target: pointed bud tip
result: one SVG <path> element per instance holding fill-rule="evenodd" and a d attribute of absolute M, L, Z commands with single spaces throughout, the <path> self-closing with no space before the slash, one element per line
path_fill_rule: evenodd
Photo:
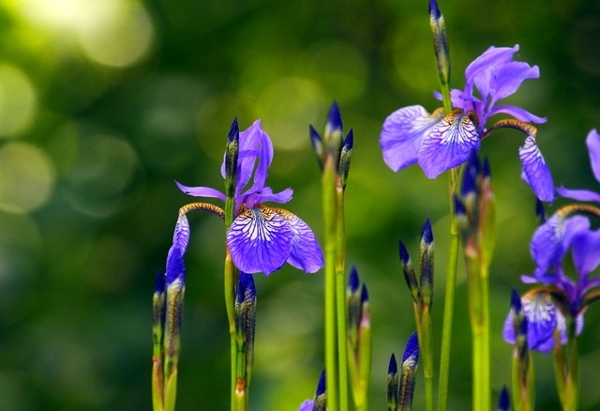
<path fill-rule="evenodd" d="M 441 17 L 441 12 L 439 8 L 436 0 L 430 0 L 429 3 L 429 12 L 430 16 L 437 20 Z"/>
<path fill-rule="evenodd" d="M 159 270 L 156 276 L 154 292 L 158 294 L 160 294 L 164 293 L 165 289 L 165 282 L 166 278 L 165 274 L 163 270 Z"/>
<path fill-rule="evenodd" d="M 368 290 L 366 284 L 363 283 L 362 285 L 361 292 L 361 305 L 365 305 L 364 304 L 369 302 L 369 295 Z"/>
<path fill-rule="evenodd" d="M 409 357 L 415 357 L 415 363 L 418 362 L 419 354 L 419 348 L 418 337 L 417 332 L 413 332 L 407 341 L 403 355 L 402 360 L 403 364 Z"/>
<path fill-rule="evenodd" d="M 501 390 L 497 410 L 500 411 L 509 411 L 510 409 L 510 398 L 508 390 L 506 386 L 507 385 L 504 385 Z"/>
<path fill-rule="evenodd" d="M 421 239 L 424 243 L 428 245 L 433 243 L 433 236 L 431 224 L 429 218 L 427 218 L 422 229 L 421 238 Z"/>
<path fill-rule="evenodd" d="M 402 264 L 405 265 L 409 263 L 410 259 L 409 253 L 408 252 L 405 246 L 402 241 L 399 241 L 399 253 Z"/>
<path fill-rule="evenodd" d="M 237 117 L 234 117 L 229 133 L 228 138 L 228 142 L 231 142 L 239 139 L 239 129 Z"/>
<path fill-rule="evenodd" d="M 388 370 L 388 374 L 391 375 L 396 375 L 398 371 L 396 358 L 394 353 L 392 353 L 389 361 Z"/>
<path fill-rule="evenodd" d="M 316 394 L 317 397 L 324 394 L 326 390 L 326 372 L 324 369 L 320 375 L 319 380 L 317 387 Z"/>
<path fill-rule="evenodd" d="M 349 278 L 348 286 L 349 290 L 351 293 L 355 293 L 358 289 L 360 284 L 359 276 L 355 266 L 353 266 L 350 273 Z"/>
<path fill-rule="evenodd" d="M 331 106 L 328 117 L 327 123 L 327 127 L 331 130 L 342 130 L 343 128 L 341 116 L 340 112 L 339 107 L 336 101 L 334 100 Z"/>
<path fill-rule="evenodd" d="M 353 129 L 350 129 L 343 143 L 343 149 L 347 150 L 345 151 L 350 151 L 353 147 Z"/>

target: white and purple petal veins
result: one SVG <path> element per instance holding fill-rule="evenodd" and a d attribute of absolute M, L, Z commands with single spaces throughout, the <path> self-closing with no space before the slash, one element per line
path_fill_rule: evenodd
<path fill-rule="evenodd" d="M 408 166 L 417 162 L 419 149 L 423 139 L 429 132 L 443 117 L 442 112 L 436 112 L 431 115 L 421 106 L 416 105 L 402 108 L 396 111 L 386 118 L 380 137 L 380 145 L 382 150 L 385 163 L 394 171 L 398 171 Z"/>
<path fill-rule="evenodd" d="M 274 209 L 287 223 L 293 235 L 291 250 L 287 262 L 295 268 L 301 269 L 307 273 L 313 273 L 317 271 L 323 266 L 324 262 L 322 252 L 314 234 L 311 228 L 301 219 L 292 213 L 284 209 Z"/>
<path fill-rule="evenodd" d="M 525 181 L 532 189 L 537 198 L 543 201 L 552 203 L 555 197 L 554 190 L 554 185 L 551 173 L 537 145 L 533 136 L 527 136 L 524 146 L 519 148 L 519 155 L 523 168 L 522 175 Z"/>
<path fill-rule="evenodd" d="M 281 215 L 265 206 L 250 209 L 246 208 L 233 222 L 226 237 L 226 241 L 233 261 L 236 267 L 242 271 L 248 273 L 262 272 L 267 275 L 280 268 L 289 257 L 292 250 L 294 234 L 288 223 Z"/>
<path fill-rule="evenodd" d="M 453 112 L 443 118 L 424 138 L 418 152 L 418 161 L 425 174 L 429 178 L 435 178 L 442 173 L 467 161 L 473 150 L 478 151 L 480 146 L 480 141 L 476 125 L 468 114 Z"/>

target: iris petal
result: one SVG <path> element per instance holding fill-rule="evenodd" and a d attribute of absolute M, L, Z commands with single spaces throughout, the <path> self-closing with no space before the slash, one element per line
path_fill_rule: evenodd
<path fill-rule="evenodd" d="M 417 162 L 418 151 L 424 136 L 443 118 L 443 114 L 436 114 L 435 112 L 431 115 L 421 106 L 415 105 L 402 108 L 396 111 L 386 118 L 380 137 L 380 144 L 383 154 L 385 163 L 394 171 L 398 171 L 408 166 Z"/>
<path fill-rule="evenodd" d="M 539 78 L 539 68 L 536 66 L 531 66 L 524 62 L 510 62 L 497 66 L 493 71 L 493 75 L 490 79 L 490 93 L 493 99 L 491 104 L 493 105 L 496 102 L 516 92 L 524 80 L 530 79 Z"/>
<path fill-rule="evenodd" d="M 600 136 L 594 128 L 588 134 L 586 140 L 586 144 L 588 148 L 591 166 L 595 177 L 598 182 L 600 182 Z"/>
<path fill-rule="evenodd" d="M 292 246 L 290 254 L 287 262 L 294 267 L 302 270 L 308 273 L 315 273 L 324 265 L 322 252 L 313 232 L 309 226 L 301 219 L 292 213 L 284 209 L 278 208 L 272 209 L 277 212 L 289 225 L 293 234 Z"/>
<path fill-rule="evenodd" d="M 248 273 L 262 272 L 267 275 L 278 269 L 285 263 L 289 256 L 293 245 L 293 232 L 286 220 L 273 210 L 263 205 L 259 205 L 254 208 L 245 208 L 233 222 L 226 237 L 228 248 L 235 266 L 242 271 Z"/>
<path fill-rule="evenodd" d="M 185 214 L 180 214 L 176 223 L 173 238 L 173 244 L 177 246 L 181 251 L 182 255 L 186 252 L 187 246 L 189 242 L 190 232 L 189 223 L 187 218 Z"/>
<path fill-rule="evenodd" d="M 519 154 L 523 167 L 522 176 L 524 180 L 532 189 L 539 200 L 547 202 L 552 202 L 555 197 L 554 185 L 551 173 L 535 141 L 534 137 L 528 136 L 525 141 L 524 146 L 519 148 Z"/>
<path fill-rule="evenodd" d="M 473 150 L 479 151 L 480 141 L 477 130 L 477 126 L 467 114 L 457 114 L 453 112 L 444 117 L 442 121 L 434 127 L 424 139 L 418 153 L 418 161 L 425 174 L 429 178 L 435 178 L 440 174 L 467 161 Z"/>
<path fill-rule="evenodd" d="M 489 87 L 492 75 L 492 69 L 497 66 L 512 61 L 513 55 L 519 50 L 519 46 L 515 45 L 513 48 L 501 47 L 491 47 L 469 65 L 465 72 L 467 87 L 471 84 L 475 84 L 484 99 L 489 95 Z M 469 88 L 468 93 L 472 92 Z"/>
<path fill-rule="evenodd" d="M 180 190 L 186 194 L 198 197 L 217 198 L 225 202 L 226 197 L 225 194 L 215 189 L 208 187 L 190 187 L 183 185 L 176 181 L 175 183 Z"/>
<path fill-rule="evenodd" d="M 559 187 L 555 190 L 559 195 L 563 197 L 586 202 L 591 202 L 591 201 L 600 203 L 600 194 L 589 190 L 581 189 L 580 190 L 574 189 L 567 189 L 563 187 Z"/>
<path fill-rule="evenodd" d="M 600 230 L 592 231 L 588 229 L 573 239 L 572 252 L 574 262 L 580 277 L 580 286 L 585 288 L 587 281 L 587 275 L 600 265 L 600 253 L 596 252 L 600 249 Z"/>

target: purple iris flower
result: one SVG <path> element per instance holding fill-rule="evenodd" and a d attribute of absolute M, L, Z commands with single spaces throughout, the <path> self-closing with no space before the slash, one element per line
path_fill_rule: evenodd
<path fill-rule="evenodd" d="M 588 134 L 586 140 L 592 171 L 596 179 L 600 184 L 600 134 L 593 128 Z M 577 190 L 571 189 L 567 189 L 563 187 L 559 187 L 556 191 L 560 195 L 564 197 L 587 202 L 595 202 L 600 203 L 600 194 L 589 190 L 581 189 Z"/>
<path fill-rule="evenodd" d="M 543 285 L 527 292 L 522 298 L 522 302 L 528 322 L 528 342 L 530 348 L 547 353 L 554 347 L 554 331 L 559 330 L 563 344 L 567 341 L 566 324 L 566 315 L 576 321 L 576 334 L 580 333 L 583 326 L 583 314 L 591 300 L 586 299 L 591 296 L 590 291 L 600 285 L 600 278 L 593 278 L 589 276 L 600 264 L 600 230 L 591 230 L 589 220 L 585 217 L 577 215 L 568 218 L 570 208 L 558 211 L 535 231 L 530 246 L 531 255 L 537 265 L 533 276 L 522 276 L 524 283 L 542 283 Z M 563 261 L 570 250 L 577 274 L 577 280 L 573 280 L 564 273 Z M 511 312 L 507 318 L 504 329 L 504 339 L 509 342 L 514 342 L 514 335 Z"/>
<path fill-rule="evenodd" d="M 536 264 L 536 268 L 532 276 L 523 276 L 522 280 L 527 283 L 542 283 L 542 286 L 532 289 L 523 296 L 523 304 L 529 323 L 528 336 L 530 347 L 548 353 L 553 347 L 553 334 L 557 328 L 560 332 L 562 343 L 566 341 L 566 317 L 576 320 L 576 334 L 580 333 L 583 326 L 583 314 L 589 304 L 599 298 L 595 289 L 600 286 L 600 278 L 591 276 L 600 264 L 600 229 L 592 230 L 589 218 L 578 213 L 600 217 L 600 209 L 591 205 L 579 204 L 571 204 L 562 207 L 535 230 L 530 245 L 530 252 Z M 592 170 L 596 178 L 600 183 L 600 136 L 596 130 L 591 130 L 586 139 Z M 587 190 L 574 190 L 561 187 L 556 190 L 561 196 L 578 200 L 600 202 L 600 194 Z M 565 274 L 563 261 L 570 251 L 577 276 L 576 281 Z M 507 340 L 515 339 L 507 320 L 504 333 Z"/>
<path fill-rule="evenodd" d="M 289 188 L 277 193 L 266 185 L 268 170 L 273 158 L 273 145 L 266 132 L 262 130 L 260 120 L 257 120 L 246 130 L 239 133 L 239 150 L 236 171 L 235 204 L 236 216 L 226 235 L 226 243 L 232 259 L 237 268 L 246 273 L 262 272 L 267 275 L 280 268 L 286 263 L 310 273 L 318 271 L 323 265 L 323 256 L 319 245 L 311 228 L 301 219 L 285 209 L 266 206 L 264 202 L 287 203 L 292 199 L 293 190 Z M 226 201 L 226 194 L 209 187 L 189 187 L 176 183 L 181 191 L 192 196 L 215 198 Z M 221 175 L 226 179 L 225 159 L 221 168 Z"/>
<path fill-rule="evenodd" d="M 544 123 L 545 119 L 534 115 L 519 107 L 508 105 L 498 105 L 499 101 L 515 93 L 525 79 L 539 78 L 539 68 L 523 62 L 513 61 L 513 56 L 519 49 L 518 44 L 511 48 L 501 48 L 491 47 L 469 65 L 465 73 L 466 81 L 464 90 L 452 89 L 451 99 L 455 109 L 449 113 L 440 108 L 431 113 L 418 104 L 399 109 L 386 118 L 380 137 L 380 144 L 386 164 L 394 171 L 398 171 L 417 162 L 428 178 L 435 178 L 443 172 L 465 163 L 473 151 L 479 151 L 481 140 L 489 135 L 496 128 L 515 128 L 527 134 L 524 146 L 519 148 L 519 154 L 523 167 L 522 177 L 541 201 L 551 202 L 554 198 L 554 186 L 550 172 L 535 140 L 536 129 L 528 123 Z M 491 128 L 486 129 L 487 120 L 492 116 L 499 113 L 507 114 L 513 118 L 498 121 Z"/>

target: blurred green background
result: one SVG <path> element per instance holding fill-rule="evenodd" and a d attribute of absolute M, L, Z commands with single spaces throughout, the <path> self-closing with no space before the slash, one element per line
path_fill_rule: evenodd
<path fill-rule="evenodd" d="M 398 265 L 397 242 L 402 238 L 416 259 L 420 228 L 427 217 L 431 218 L 436 239 L 436 300 L 433 311 L 439 345 L 448 231 L 447 179 L 427 180 L 416 165 L 396 175 L 384 165 L 377 141 L 384 117 L 403 105 L 421 104 L 430 110 L 440 106 L 431 93 L 437 88 L 426 0 L 323 1 L 281 2 L 273 0 L 150 0 L 4 0 L 0 6 L 0 410 L 150 410 L 151 296 L 156 272 L 163 267 L 179 206 L 194 200 L 177 190 L 173 182 L 221 188 L 220 165 L 226 137 L 234 115 L 244 130 L 258 117 L 273 140 L 276 154 L 269 176 L 274 191 L 293 186 L 296 195 L 287 207 L 307 221 L 321 238 L 319 171 L 308 139 L 308 123 L 322 130 L 331 101 L 338 100 L 346 129 L 354 128 L 355 147 L 347 192 L 348 266 L 355 264 L 370 290 L 375 335 L 371 397 L 372 410 L 385 408 L 385 382 L 389 355 L 400 354 L 413 327 L 412 305 Z M 589 129 L 600 126 L 600 3 L 590 0 L 439 0 L 448 29 L 453 67 L 452 87 L 462 87 L 466 65 L 490 46 L 521 46 L 517 59 L 540 66 L 541 79 L 527 81 L 510 101 L 550 120 L 539 127 L 539 144 L 559 185 L 599 189 L 590 172 L 584 139 Z M 307 275 L 287 267 L 269 277 L 255 276 L 258 290 L 257 349 L 251 404 L 252 410 L 295 410 L 302 400 L 312 397 L 323 362 L 323 275 Z M 213 215 L 191 214 L 192 238 L 186 259 L 188 274 L 178 398 L 179 410 L 225 410 L 228 406 L 228 337 L 222 290 L 223 226 Z M 510 381 L 510 348 L 500 337 L 512 287 L 525 290 L 518 277 L 533 270 L 527 244 L 536 225 L 533 195 L 521 180 L 517 151 L 524 137 L 511 130 L 496 132 L 482 147 L 492 164 L 498 207 L 498 245 L 492 269 L 493 371 L 494 393 Z M 470 339 L 463 272 L 459 276 L 452 359 L 450 410 L 470 409 Z M 600 408 L 596 378 L 600 360 L 600 313 L 592 306 L 581 338 L 582 410 Z M 550 357 L 535 355 L 539 409 L 558 409 Z M 422 380 L 418 382 L 414 409 L 422 409 Z"/>

